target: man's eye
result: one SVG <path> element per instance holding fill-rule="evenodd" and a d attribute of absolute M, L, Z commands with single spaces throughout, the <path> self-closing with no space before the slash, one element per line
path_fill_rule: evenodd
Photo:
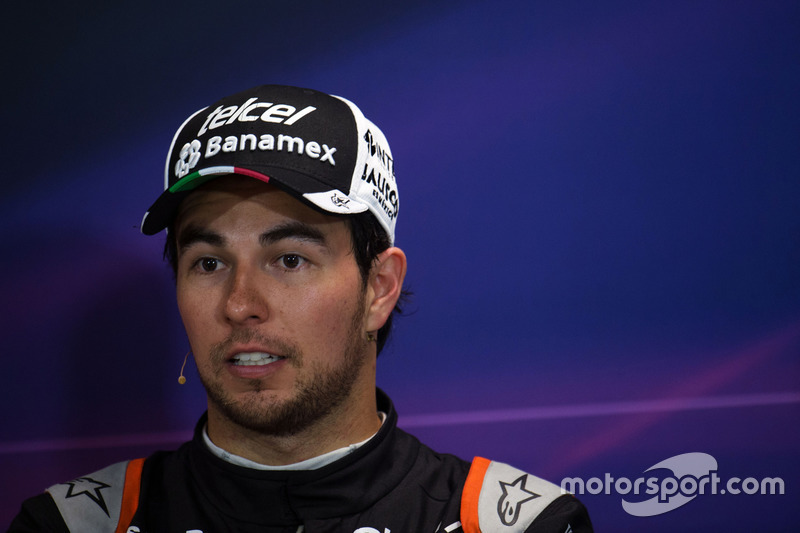
<path fill-rule="evenodd" d="M 200 259 L 197 263 L 200 269 L 205 272 L 212 272 L 217 270 L 220 266 L 220 262 L 215 258 L 209 257 L 205 257 Z"/>
<path fill-rule="evenodd" d="M 285 268 L 290 270 L 299 268 L 303 264 L 305 260 L 304 258 L 296 254 L 286 254 L 280 257 L 280 262 L 281 266 Z"/>

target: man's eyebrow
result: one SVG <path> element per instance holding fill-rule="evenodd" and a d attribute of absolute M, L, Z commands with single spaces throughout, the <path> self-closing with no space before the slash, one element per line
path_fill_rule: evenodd
<path fill-rule="evenodd" d="M 312 243 L 327 247 L 327 240 L 325 234 L 319 229 L 313 226 L 300 222 L 293 221 L 278 225 L 261 234 L 258 241 L 264 246 L 271 244 L 284 239 L 290 239 L 304 241 L 309 241 Z"/>
<path fill-rule="evenodd" d="M 192 245 L 198 243 L 203 243 L 219 247 L 224 246 L 226 241 L 224 237 L 214 232 L 189 223 L 186 228 L 182 229 L 177 239 L 177 250 L 183 250 Z"/>
<path fill-rule="evenodd" d="M 324 247 L 328 244 L 324 233 L 317 228 L 301 222 L 289 222 L 273 227 L 259 235 L 259 242 L 263 247 L 285 239 L 290 239 L 310 242 Z M 197 243 L 202 243 L 217 247 L 224 247 L 227 241 L 222 235 L 196 225 L 190 224 L 181 230 L 177 238 L 177 247 L 179 251 L 183 250 Z"/>

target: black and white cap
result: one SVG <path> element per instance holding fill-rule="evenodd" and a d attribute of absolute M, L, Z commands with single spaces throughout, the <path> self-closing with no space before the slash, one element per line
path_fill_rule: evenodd
<path fill-rule="evenodd" d="M 207 181 L 226 174 L 246 175 L 277 186 L 313 207 L 335 214 L 352 214 L 370 211 L 382 225 L 393 244 L 399 203 L 391 151 L 383 133 L 349 100 L 312 90 L 288 86 L 264 85 L 226 97 L 190 116 L 177 131 L 167 157 L 163 192 L 145 214 L 140 228 L 144 234 L 153 235 L 170 225 L 182 200 L 193 190 Z"/>

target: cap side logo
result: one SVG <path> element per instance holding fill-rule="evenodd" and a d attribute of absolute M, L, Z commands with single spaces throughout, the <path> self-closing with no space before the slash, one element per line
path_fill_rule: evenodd
<path fill-rule="evenodd" d="M 351 199 L 341 196 L 335 192 L 331 197 L 331 203 L 337 207 L 342 208 L 349 209 L 348 205 Z"/>
<path fill-rule="evenodd" d="M 372 186 L 372 195 L 383 210 L 389 220 L 393 220 L 397 215 L 398 209 L 398 196 L 395 182 L 393 160 L 388 149 L 384 148 L 369 129 L 363 136 L 363 140 L 367 145 L 368 154 L 361 180 Z"/>

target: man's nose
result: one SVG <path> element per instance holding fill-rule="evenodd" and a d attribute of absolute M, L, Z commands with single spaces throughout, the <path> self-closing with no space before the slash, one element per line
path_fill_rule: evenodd
<path fill-rule="evenodd" d="M 228 321 L 235 324 L 243 324 L 263 322 L 268 316 L 267 300 L 265 296 L 265 276 L 253 268 L 237 266 L 234 271 L 233 275 L 229 281 L 230 285 L 225 303 L 225 314 Z"/>

